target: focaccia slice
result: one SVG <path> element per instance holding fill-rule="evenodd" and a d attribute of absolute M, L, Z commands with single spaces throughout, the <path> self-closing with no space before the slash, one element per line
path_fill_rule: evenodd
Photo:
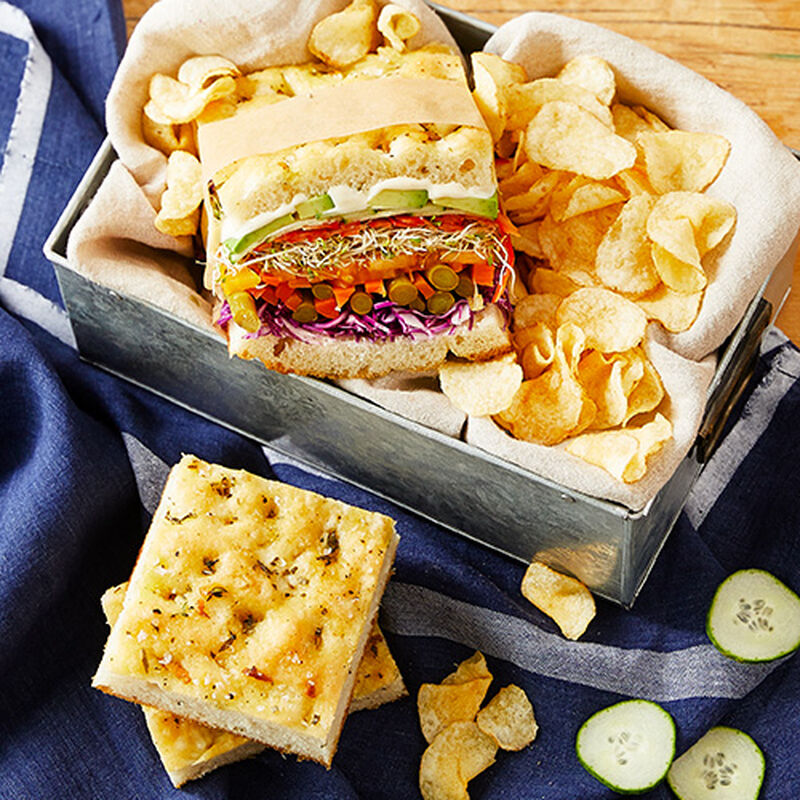
<path fill-rule="evenodd" d="M 199 778 L 217 768 L 255 755 L 264 749 L 264 745 L 229 732 L 199 724 L 193 721 L 159 709 L 143 706 L 146 723 L 152 740 L 171 782 L 177 788 L 189 781 Z M 407 692 L 400 672 L 377 622 L 373 623 L 362 660 L 358 667 L 354 689 L 349 711 L 372 709 L 405 696 Z M 109 588 L 100 599 L 109 626 L 113 627 L 121 611 L 128 582 Z"/>
<path fill-rule="evenodd" d="M 354 685 L 356 674 L 394 557 L 397 538 L 391 518 L 241 471 L 210 464 L 186 455 L 171 472 L 129 582 L 120 616 L 108 639 L 93 685 L 107 692 L 215 727 L 330 766 Z"/>

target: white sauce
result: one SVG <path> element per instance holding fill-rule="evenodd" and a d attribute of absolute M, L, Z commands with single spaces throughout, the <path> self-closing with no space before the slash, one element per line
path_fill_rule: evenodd
<path fill-rule="evenodd" d="M 460 199 L 464 198 L 487 199 L 493 196 L 497 187 L 493 184 L 484 187 L 468 188 L 457 182 L 442 184 L 435 184 L 426 179 L 407 177 L 396 177 L 380 181 L 366 191 L 359 191 L 345 185 L 330 186 L 327 192 L 335 206 L 323 215 L 333 217 L 360 212 L 367 209 L 372 198 L 384 190 L 414 191 L 423 189 L 428 192 L 429 200 L 434 203 L 441 198 L 449 198 Z M 294 196 L 290 202 L 268 212 L 262 213 L 243 222 L 228 216 L 223 217 L 221 229 L 221 241 L 231 238 L 238 239 L 266 225 L 274 220 L 293 212 L 299 204 L 310 199 L 306 194 L 299 194 Z M 310 221 L 304 220 L 280 229 L 283 233 L 296 228 L 306 227 Z M 397 213 L 390 210 L 387 215 Z"/>

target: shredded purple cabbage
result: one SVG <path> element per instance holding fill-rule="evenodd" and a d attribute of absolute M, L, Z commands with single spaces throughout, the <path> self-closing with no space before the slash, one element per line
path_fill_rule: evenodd
<path fill-rule="evenodd" d="M 292 317 L 292 311 L 282 304 L 275 306 L 256 299 L 258 314 L 263 324 L 257 333 L 248 334 L 246 338 L 255 338 L 265 335 L 308 341 L 308 336 L 324 334 L 332 338 L 347 338 L 391 341 L 403 337 L 415 338 L 452 334 L 458 327 L 467 321 L 470 329 L 474 323 L 475 313 L 465 299 L 458 299 L 447 313 L 439 315 L 422 312 L 384 300 L 376 303 L 369 314 L 359 315 L 347 308 L 334 319 L 323 319 L 310 323 L 298 323 Z M 219 326 L 225 328 L 232 318 L 229 306 L 226 300 L 221 307 L 216 321 Z M 509 320 L 512 308 L 504 295 L 496 304 Z M 484 299 L 488 304 L 490 292 L 486 291 Z"/>

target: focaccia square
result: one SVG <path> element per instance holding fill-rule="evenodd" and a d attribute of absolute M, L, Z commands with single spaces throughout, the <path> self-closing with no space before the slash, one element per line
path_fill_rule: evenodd
<path fill-rule="evenodd" d="M 210 464 L 186 455 L 172 470 L 130 579 L 120 615 L 108 639 L 93 685 L 109 693 L 176 714 L 330 766 L 353 688 L 355 677 L 393 560 L 397 538 L 391 518 L 241 471 Z"/>
<path fill-rule="evenodd" d="M 219 729 L 211 728 L 167 711 L 144 706 L 143 710 L 150 736 L 173 786 L 179 787 L 191 780 L 196 779 L 221 766 L 245 759 L 262 751 L 265 745 Z M 400 672 L 376 620 L 370 632 L 361 662 L 358 667 L 349 712 L 374 708 L 405 696 L 407 692 Z M 102 608 L 109 624 L 112 628 L 122 609 L 127 582 L 106 590 L 101 599 Z"/>

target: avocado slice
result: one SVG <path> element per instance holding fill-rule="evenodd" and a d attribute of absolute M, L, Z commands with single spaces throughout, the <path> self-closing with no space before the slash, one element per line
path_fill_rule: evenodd
<path fill-rule="evenodd" d="M 380 192 L 371 200 L 369 204 L 372 209 L 396 209 L 400 210 L 421 208 L 427 204 L 428 200 L 428 192 L 425 190 L 403 190 L 387 189 Z"/>
<path fill-rule="evenodd" d="M 499 212 L 499 207 L 497 193 L 488 198 L 437 198 L 435 203 L 447 208 L 459 210 L 464 212 L 492 219 L 496 219 Z"/>
<path fill-rule="evenodd" d="M 326 193 L 315 197 L 300 203 L 296 208 L 296 215 L 298 219 L 303 220 L 315 217 L 319 217 L 321 214 L 334 208 L 334 203 L 330 196 Z"/>
<path fill-rule="evenodd" d="M 296 220 L 292 214 L 288 214 L 278 218 L 255 230 L 239 238 L 229 238 L 222 243 L 227 247 L 232 260 L 236 260 L 235 257 L 243 255 L 262 241 L 272 233 L 292 223 Z"/>

